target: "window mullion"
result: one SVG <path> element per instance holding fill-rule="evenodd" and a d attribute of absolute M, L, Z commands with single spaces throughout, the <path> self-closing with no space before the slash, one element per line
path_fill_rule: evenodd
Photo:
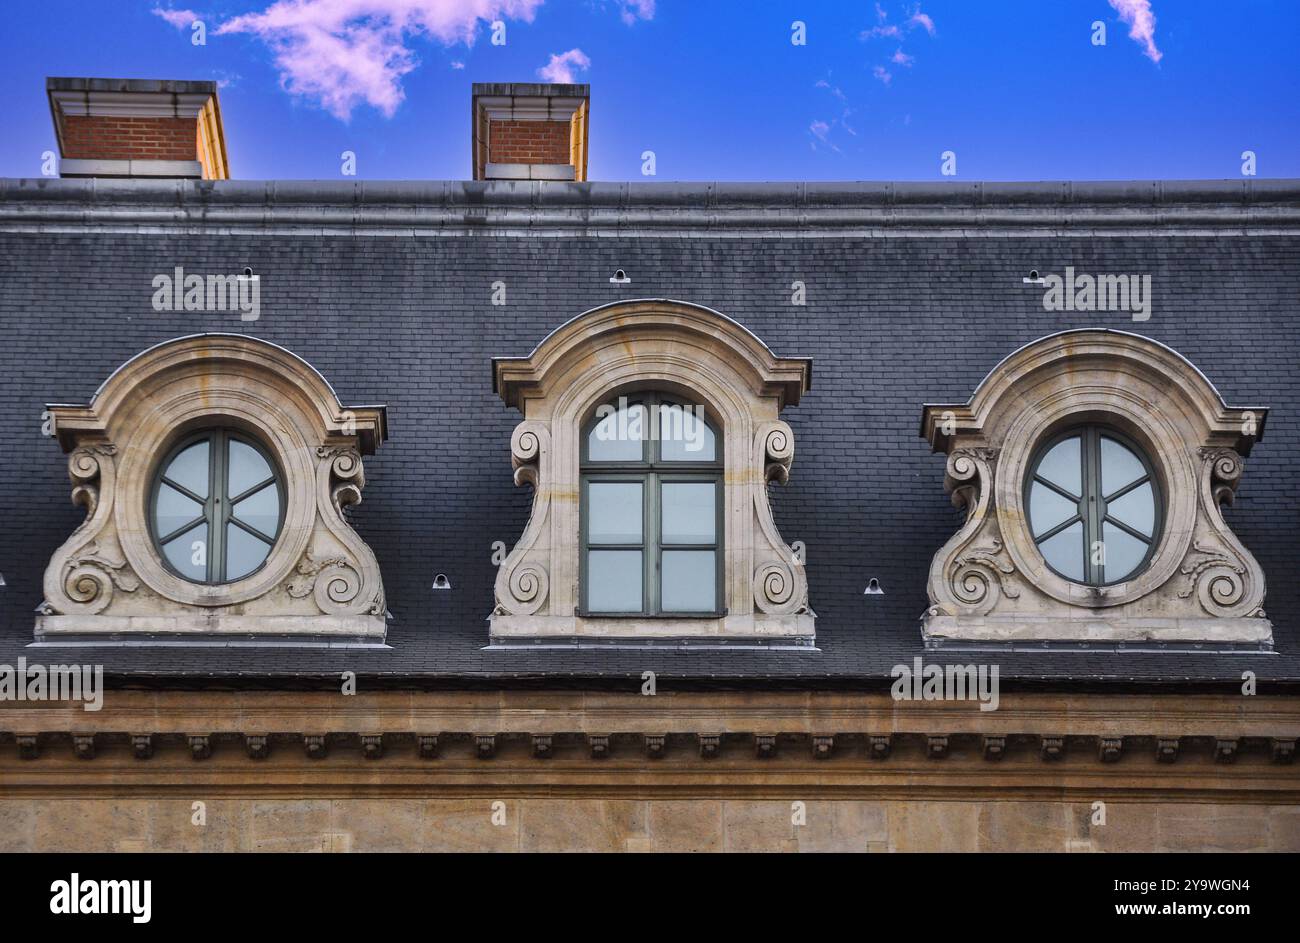
<path fill-rule="evenodd" d="M 1087 509 L 1085 554 L 1089 582 L 1094 585 L 1102 585 L 1104 581 L 1104 564 L 1105 546 L 1102 542 L 1102 563 L 1095 563 L 1093 549 L 1102 539 L 1098 502 L 1098 496 L 1101 492 L 1100 441 L 1099 431 L 1095 428 L 1089 428 L 1086 432 L 1084 444 L 1085 468 L 1085 493 L 1087 497 Z"/>
<path fill-rule="evenodd" d="M 209 525 L 208 546 L 208 566 L 209 582 L 220 583 L 225 581 L 224 516 L 227 512 L 226 490 L 228 473 L 227 467 L 227 437 L 224 431 L 218 431 L 212 436 L 210 448 L 211 462 L 211 479 L 209 487 L 214 503 Z"/>
<path fill-rule="evenodd" d="M 660 489 L 661 484 L 659 475 L 651 471 L 646 477 L 646 483 L 644 487 L 645 503 L 645 519 L 643 525 L 645 580 L 644 612 L 648 615 L 659 615 L 662 610 L 660 591 L 661 546 L 659 525 Z"/>

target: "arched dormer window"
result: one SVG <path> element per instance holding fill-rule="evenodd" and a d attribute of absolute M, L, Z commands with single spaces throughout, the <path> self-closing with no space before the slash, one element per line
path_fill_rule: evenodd
<path fill-rule="evenodd" d="M 802 563 L 776 530 L 768 499 L 768 481 L 785 482 L 793 459 L 793 434 L 778 414 L 810 388 L 811 364 L 807 359 L 777 357 L 762 341 L 726 316 L 694 305 L 658 300 L 625 302 L 592 310 L 557 328 L 527 357 L 494 360 L 494 385 L 507 404 L 524 412 L 510 442 L 516 483 L 534 486 L 530 520 L 498 572 L 490 630 L 494 642 L 565 638 L 573 640 L 681 639 L 722 641 L 759 640 L 811 645 L 815 629 Z"/>
<path fill-rule="evenodd" d="M 1175 646 L 1208 643 L 1229 647 L 1271 648 L 1272 628 L 1264 613 L 1265 577 L 1257 562 L 1228 526 L 1221 508 L 1231 503 L 1253 444 L 1262 437 L 1268 409 L 1229 407 L 1203 373 L 1171 348 L 1139 335 L 1110 330 L 1076 330 L 1047 336 L 1014 352 L 993 369 L 966 403 L 924 407 L 923 432 L 935 450 L 947 453 L 945 484 L 955 504 L 968 510 L 965 523 L 933 557 L 928 584 L 931 605 L 922 621 L 928 644 L 1049 642 Z"/>
<path fill-rule="evenodd" d="M 723 545 L 721 444 L 701 404 L 684 403 L 659 393 L 625 395 L 598 408 L 583 437 L 581 469 L 582 611 L 591 615 L 696 615 L 715 618 L 721 615 Z"/>
<path fill-rule="evenodd" d="M 68 454 L 74 501 L 86 508 L 87 517 L 47 565 L 37 637 L 170 636 L 198 639 L 214 636 L 275 637 L 279 639 L 382 640 L 386 633 L 384 589 L 374 554 L 342 515 L 345 506 L 358 503 L 365 483 L 361 456 L 372 453 L 387 435 L 384 406 L 343 407 L 325 379 L 308 363 L 281 347 L 244 335 L 204 334 L 167 341 L 132 358 L 109 377 L 86 406 L 49 406 L 56 438 Z"/>

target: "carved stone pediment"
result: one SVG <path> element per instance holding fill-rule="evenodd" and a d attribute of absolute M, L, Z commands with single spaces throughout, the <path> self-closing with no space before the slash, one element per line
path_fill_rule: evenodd
<path fill-rule="evenodd" d="M 1201 371 L 1170 348 L 1136 334 L 1085 329 L 1048 336 L 1011 354 L 987 376 L 967 404 L 925 406 L 921 433 L 947 457 L 945 485 L 955 505 L 966 509 L 965 523 L 934 556 L 927 583 L 931 605 L 922 621 L 927 641 L 1209 642 L 1269 646 L 1272 628 L 1264 613 L 1264 576 L 1258 564 L 1229 528 L 1221 509 L 1231 502 L 1252 445 L 1262 437 L 1268 409 L 1228 407 Z M 1083 424 L 1112 428 L 1138 445 L 1150 460 L 1160 495 L 1162 524 L 1144 565 L 1123 581 L 1095 586 L 1068 580 L 1048 566 L 1031 533 L 1025 483 L 1037 450 L 1054 435 Z"/>
<path fill-rule="evenodd" d="M 217 634 L 384 638 L 384 591 L 376 558 L 342 515 L 344 507 L 359 502 L 364 484 L 362 454 L 371 454 L 386 435 L 384 407 L 343 407 L 326 381 L 308 363 L 278 346 L 243 335 L 200 335 L 170 341 L 144 352 L 115 371 L 86 406 L 50 406 L 54 435 L 68 454 L 73 502 L 85 508 L 88 516 L 48 563 L 36 636 L 158 635 L 201 636 Z M 210 428 L 233 428 L 262 444 L 283 478 L 283 523 L 265 562 L 249 576 L 229 582 L 209 584 L 187 581 L 165 563 L 147 523 L 150 491 L 163 458 L 182 437 Z"/>
<path fill-rule="evenodd" d="M 778 417 L 783 406 L 795 403 L 810 384 L 811 365 L 808 360 L 778 358 L 753 334 L 716 311 L 680 302 L 651 300 L 626 302 L 595 309 L 555 329 L 529 357 L 495 359 L 493 383 L 505 402 L 525 414 L 510 440 L 515 483 L 532 485 L 534 496 L 529 522 L 498 570 L 490 625 L 494 640 L 549 636 L 778 638 L 813 638 L 814 624 L 802 562 L 775 528 L 768 497 L 768 482 L 786 483 L 794 455 L 793 431 Z M 584 426 L 601 404 L 624 393 L 650 390 L 671 394 L 703 406 L 720 433 L 724 466 L 723 587 L 725 614 L 718 618 L 675 619 L 587 617 L 580 615 L 580 444 Z"/>

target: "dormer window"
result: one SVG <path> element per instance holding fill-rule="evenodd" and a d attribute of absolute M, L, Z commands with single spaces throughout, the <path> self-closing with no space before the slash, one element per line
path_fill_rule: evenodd
<path fill-rule="evenodd" d="M 86 508 L 87 518 L 48 562 L 36 634 L 41 638 L 262 636 L 285 640 L 382 640 L 386 633 L 384 589 L 376 558 L 342 512 L 360 501 L 365 481 L 361 457 L 373 453 L 387 432 L 383 406 L 342 406 L 332 388 L 312 366 L 283 348 L 250 336 L 208 334 L 179 338 L 148 349 L 121 366 L 85 406 L 50 406 L 55 436 L 68 455 L 74 502 Z"/>
<path fill-rule="evenodd" d="M 1084 645 L 1213 645 L 1270 648 L 1273 629 L 1264 612 L 1264 573 L 1229 526 L 1221 507 L 1231 504 L 1250 450 L 1262 436 L 1268 409 L 1229 407 L 1202 372 L 1171 348 L 1140 335 L 1108 330 L 1076 330 L 1044 337 L 1010 354 L 989 373 L 966 403 L 925 406 L 922 431 L 935 449 L 948 454 L 944 483 L 955 504 L 968 512 L 964 524 L 935 555 L 928 578 L 930 605 L 922 621 L 927 646 L 1056 642 Z"/>
<path fill-rule="evenodd" d="M 722 463 L 716 434 L 709 425 L 702 406 L 683 403 L 654 393 L 605 403 L 588 426 L 582 460 L 582 580 L 585 613 L 612 615 L 720 615 L 722 543 Z"/>
<path fill-rule="evenodd" d="M 494 644 L 562 639 L 586 643 L 673 639 L 685 643 L 751 641 L 811 645 L 815 624 L 802 562 L 776 529 L 769 501 L 768 482 L 786 482 L 793 459 L 793 433 L 779 413 L 808 389 L 812 366 L 807 359 L 778 357 L 751 332 L 717 312 L 681 302 L 651 300 L 620 303 L 594 309 L 556 328 L 529 356 L 494 360 L 494 385 L 507 404 L 524 413 L 510 440 L 515 482 L 534 487 L 529 522 L 498 570 L 490 626 Z"/>
<path fill-rule="evenodd" d="M 1158 484 L 1152 466 L 1139 447 L 1116 430 L 1089 425 L 1051 438 L 1039 451 L 1032 464 L 1026 490 L 1030 528 L 1035 545 L 1053 571 L 1068 580 L 1093 586 L 1116 584 L 1131 578 L 1148 563 L 1159 538 L 1160 509 Z"/>
<path fill-rule="evenodd" d="M 251 575 L 264 564 L 279 535 L 283 518 L 283 483 L 264 448 L 249 436 L 221 428 L 185 438 L 163 462 L 152 489 L 150 522 L 154 539 L 172 572 L 191 582 L 216 584 L 235 581 Z"/>

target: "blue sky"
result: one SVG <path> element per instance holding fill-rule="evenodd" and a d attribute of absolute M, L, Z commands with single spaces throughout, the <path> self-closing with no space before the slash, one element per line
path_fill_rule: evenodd
<path fill-rule="evenodd" d="M 655 151 L 658 180 L 940 180 L 941 152 L 955 151 L 958 180 L 1237 178 L 1243 150 L 1255 151 L 1260 177 L 1300 177 L 1300 4 L 1289 0 L 1056 0 L 857 2 L 692 0 L 46 0 L 11 4 L 0 45 L 0 92 L 3 96 L 0 176 L 39 176 L 42 151 L 56 149 L 43 85 L 46 75 L 206 79 L 219 80 L 232 174 L 240 178 L 339 178 L 342 150 L 357 153 L 357 177 L 377 179 L 462 179 L 470 175 L 470 83 L 477 81 L 534 81 L 559 56 L 549 74 L 592 84 L 591 179 L 641 180 L 642 151 Z M 206 26 L 206 45 L 191 43 L 193 17 Z M 505 45 L 489 42 L 494 20 L 505 23 Z M 806 45 L 791 43 L 793 22 L 806 23 Z M 1094 21 L 1105 23 L 1106 45 L 1092 45 Z"/>

